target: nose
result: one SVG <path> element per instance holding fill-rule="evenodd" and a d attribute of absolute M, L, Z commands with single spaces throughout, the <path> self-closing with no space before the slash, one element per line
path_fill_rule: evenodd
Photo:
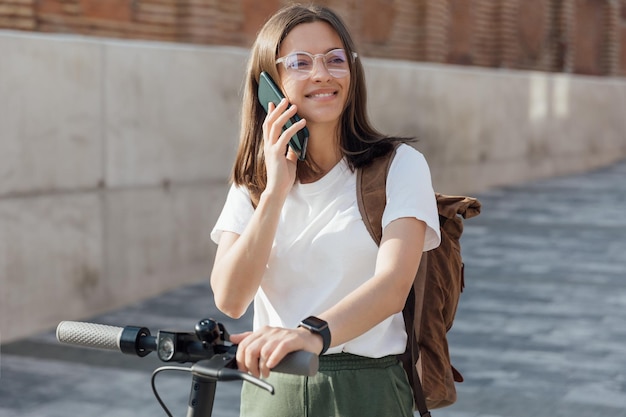
<path fill-rule="evenodd" d="M 320 55 L 316 55 L 313 60 L 313 66 L 311 70 L 311 79 L 315 81 L 327 81 L 332 77 L 327 68 L 325 62 L 325 57 Z"/>

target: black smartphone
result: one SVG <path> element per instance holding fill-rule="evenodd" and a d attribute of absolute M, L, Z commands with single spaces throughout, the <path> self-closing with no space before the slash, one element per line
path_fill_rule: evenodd
<path fill-rule="evenodd" d="M 267 72 L 261 72 L 258 90 L 258 97 L 260 102 L 267 113 L 268 111 L 268 103 L 273 102 L 276 106 L 284 97 L 280 89 Z M 289 141 L 289 145 L 294 152 L 298 157 L 299 160 L 304 160 L 306 156 L 306 150 L 309 137 L 309 132 L 306 126 L 297 132 Z M 283 126 L 283 131 L 290 127 L 290 126 L 302 119 L 296 114 Z"/>

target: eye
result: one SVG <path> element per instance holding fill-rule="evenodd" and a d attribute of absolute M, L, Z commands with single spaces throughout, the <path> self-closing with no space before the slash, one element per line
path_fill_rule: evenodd
<path fill-rule="evenodd" d="M 328 55 L 326 59 L 326 63 L 329 65 L 336 66 L 344 66 L 347 62 L 346 58 L 345 53 L 341 52 L 332 52 Z"/>
<path fill-rule="evenodd" d="M 306 55 L 302 54 L 295 54 L 288 57 L 286 61 L 287 68 L 295 70 L 307 70 L 311 68 L 312 62 L 311 58 Z"/>
<path fill-rule="evenodd" d="M 330 64 L 340 65 L 345 63 L 346 62 L 345 59 L 341 57 L 336 56 L 331 58 L 327 61 Z"/>

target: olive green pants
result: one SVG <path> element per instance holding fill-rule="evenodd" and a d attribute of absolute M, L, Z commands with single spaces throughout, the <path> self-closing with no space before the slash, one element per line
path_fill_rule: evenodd
<path fill-rule="evenodd" d="M 273 395 L 248 383 L 243 384 L 240 417 L 413 417 L 413 395 L 404 369 L 395 356 L 390 356 L 378 359 L 366 358 L 348 354 L 337 354 L 321 356 L 319 372 L 313 377 L 296 376 L 272 372 L 267 381 L 275 387 L 275 394 Z"/>

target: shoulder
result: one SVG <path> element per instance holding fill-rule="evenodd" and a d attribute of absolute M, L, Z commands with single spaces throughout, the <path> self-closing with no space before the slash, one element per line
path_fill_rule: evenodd
<path fill-rule="evenodd" d="M 396 149 L 396 156 L 401 156 L 407 158 L 421 159 L 425 159 L 423 154 L 414 147 L 406 143 L 400 143 Z"/>
<path fill-rule="evenodd" d="M 396 144 L 386 153 L 376 158 L 360 170 L 363 171 L 363 177 L 377 184 L 381 175 L 387 178 L 386 182 L 394 181 L 410 182 L 425 178 L 430 182 L 430 169 L 423 154 L 412 146 L 405 143 L 401 142 Z"/>
<path fill-rule="evenodd" d="M 237 198 L 245 200 L 250 200 L 250 192 L 245 186 L 232 183 L 229 188 L 228 194 L 234 198 Z"/>
<path fill-rule="evenodd" d="M 426 159 L 422 153 L 410 145 L 403 143 L 398 146 L 390 167 L 390 173 L 397 170 L 413 172 L 417 172 L 430 171 Z"/>
<path fill-rule="evenodd" d="M 214 242 L 219 243 L 221 237 L 221 233 L 225 231 L 242 234 L 254 212 L 250 197 L 245 187 L 233 185 L 231 185 L 221 212 L 211 233 L 211 238 Z"/>
<path fill-rule="evenodd" d="M 252 203 L 250 194 L 247 188 L 243 186 L 239 186 L 235 184 L 231 184 L 227 196 L 225 205 L 228 210 L 245 213 L 249 215 L 254 211 L 254 207 Z"/>
<path fill-rule="evenodd" d="M 387 226 L 393 220 L 405 217 L 413 217 L 425 222 L 428 227 L 426 233 L 425 250 L 431 249 L 439 245 L 439 222 L 436 201 L 430 171 L 424 155 L 410 145 L 403 144 L 398 147 L 388 173 L 386 186 L 387 204 L 383 218 L 383 227 Z"/>

